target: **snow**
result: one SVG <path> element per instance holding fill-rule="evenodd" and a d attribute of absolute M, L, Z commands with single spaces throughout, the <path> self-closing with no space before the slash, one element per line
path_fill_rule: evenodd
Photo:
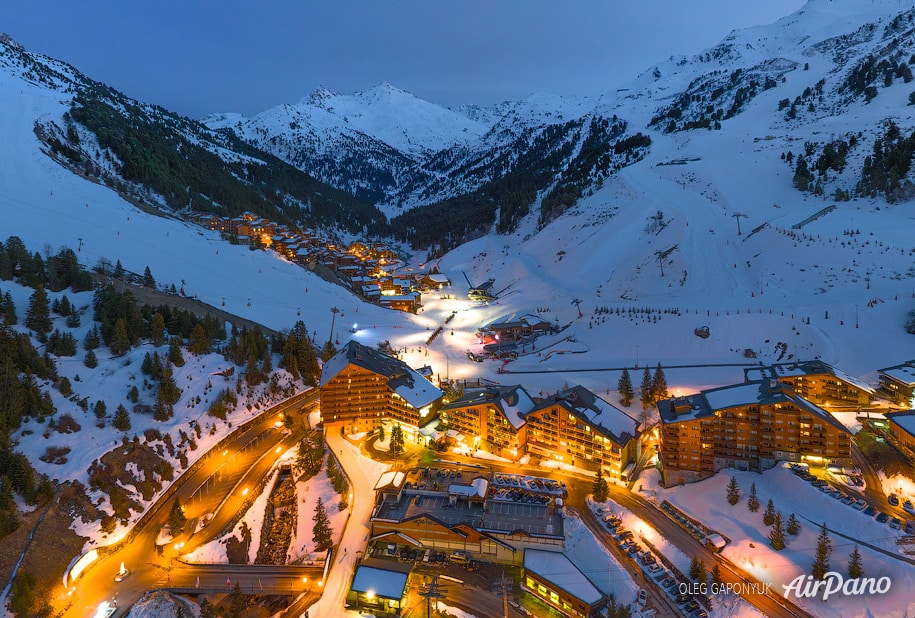
<path fill-rule="evenodd" d="M 601 599 L 602 594 L 566 556 L 561 552 L 538 550 L 527 548 L 524 553 L 524 569 L 542 577 L 566 592 L 587 603 L 593 604 Z"/>
<path fill-rule="evenodd" d="M 357 567 L 351 590 L 364 593 L 372 590 L 379 597 L 390 599 L 399 599 L 403 596 L 409 574 L 401 572 L 372 567 L 362 564 Z"/>
<path fill-rule="evenodd" d="M 909 591 L 915 583 L 915 571 L 910 564 L 871 549 L 864 544 L 869 544 L 902 557 L 900 548 L 895 541 L 902 534 L 827 496 L 781 466 L 761 474 L 731 470 L 696 484 L 668 489 L 659 487 L 657 471 L 642 478 L 646 493 L 653 495 L 658 501 L 667 500 L 694 518 L 713 527 L 732 540 L 722 552 L 724 556 L 779 593 L 797 576 L 807 575 L 814 560 L 820 526 L 825 521 L 828 527 L 848 537 L 830 534 L 833 549 L 830 561 L 832 569 L 844 574 L 848 557 L 857 541 L 866 577 L 890 577 L 893 585 L 887 594 L 862 596 L 832 596 L 826 604 L 817 599 L 790 599 L 801 607 L 820 617 L 859 615 L 893 616 L 910 601 Z M 790 513 L 796 513 L 801 524 L 801 532 L 797 537 L 787 536 L 787 548 L 778 553 L 768 545 L 769 527 L 762 524 L 762 516 L 769 498 L 786 521 Z M 731 474 L 736 477 L 742 493 L 737 505 L 731 506 L 725 501 L 726 489 Z M 745 506 L 751 483 L 755 483 L 761 507 L 757 513 L 750 513 Z"/>
<path fill-rule="evenodd" d="M 567 516 L 564 521 L 565 539 L 564 548 L 565 554 L 579 572 L 584 574 L 592 585 L 607 596 L 613 595 L 618 601 L 626 603 L 636 595 L 638 587 L 629 573 L 608 550 L 576 516 Z"/>
<path fill-rule="evenodd" d="M 199 606 L 195 603 L 189 601 L 165 591 L 154 591 L 146 593 L 142 599 L 132 606 L 127 614 L 127 618 L 159 618 L 178 615 L 178 607 L 180 606 L 186 615 L 195 617 L 199 616 Z"/>
<path fill-rule="evenodd" d="M 878 36 L 839 51 L 837 37 L 856 32 L 865 20 L 880 20 L 877 31 L 909 2 L 815 1 L 773 25 L 736 32 L 725 42 L 735 50 L 726 60 L 676 57 L 657 66 L 663 77 L 655 82 L 649 70 L 621 92 L 605 96 L 598 103 L 537 95 L 524 102 L 477 112 L 468 122 L 515 131 L 536 121 L 596 110 L 616 114 L 653 139 L 647 158 L 613 175 L 558 220 L 542 228 L 533 213 L 511 234 L 480 237 L 446 254 L 435 263 L 455 283 L 464 270 L 473 281 L 495 278 L 495 289 L 510 286 L 498 301 L 487 304 L 427 296 L 421 313 L 410 315 L 378 308 L 271 253 L 230 245 L 202 228 L 139 211 L 107 188 L 72 174 L 41 153 L 33 129 L 36 118 L 60 120 L 68 105 L 68 92 L 23 78 L 23 71 L 0 59 L 0 140 L 11 154 L 0 169 L 0 200 L 6 233 L 20 236 L 31 251 L 82 244 L 78 258 L 89 268 L 103 257 L 140 273 L 148 264 L 161 285 L 183 282 L 189 295 L 275 329 L 289 328 L 301 316 L 318 341 L 331 340 L 329 307 L 368 325 L 352 337 L 369 347 L 388 339 L 411 367 L 430 364 L 439 375 L 522 385 L 532 393 L 554 393 L 574 382 L 616 401 L 615 386 L 623 367 L 664 365 L 670 392 L 676 396 L 742 382 L 744 368 L 782 360 L 775 344 L 782 341 L 792 358 L 819 358 L 855 378 L 911 358 L 911 342 L 901 328 L 914 300 L 910 208 L 864 197 L 838 203 L 836 210 L 796 231 L 790 227 L 834 201 L 802 193 L 791 186 L 792 169 L 779 158 L 785 151 L 800 152 L 804 143 L 861 132 L 860 144 L 849 154 L 849 171 L 830 180 L 829 187 L 853 187 L 853 168 L 869 153 L 882 119 L 892 116 L 906 132 L 915 125 L 904 85 L 881 88 L 875 100 L 843 102 L 835 89 L 852 64 L 837 68 L 832 59 L 841 51 L 852 63 L 883 44 Z M 811 68 L 787 73 L 784 82 L 752 99 L 742 113 L 723 122 L 721 131 L 694 131 L 667 135 L 645 128 L 649 118 L 702 72 L 752 66 L 774 55 Z M 17 449 L 53 478 L 86 480 L 88 466 L 121 439 L 109 425 L 102 430 L 51 389 L 57 409 L 71 413 L 84 428 L 77 435 L 43 434 L 46 428 L 30 421 L 14 437 Z M 508 313 L 525 314 L 539 309 L 538 314 L 565 329 L 537 340 L 536 349 L 507 364 L 469 361 L 466 350 L 479 351 L 476 329 Z M 165 426 L 135 415 L 131 435 L 151 426 L 173 433 L 190 419 L 217 425 L 213 437 L 205 429 L 191 460 L 230 430 L 187 403 L 203 393 L 204 375 L 226 367 L 220 356 L 194 358 L 177 377 L 186 394 Z M 779 502 L 818 521 L 827 512 L 855 539 L 889 535 L 885 529 L 799 486 L 767 481 L 778 471 L 751 477 Z M 149 344 L 88 371 L 77 357 L 58 364 L 82 396 L 119 401 Z M 750 552 L 746 543 L 724 550 L 753 562 L 754 573 L 769 563 L 778 580 L 806 570 L 810 557 L 809 529 L 782 554 L 765 553 L 764 531 L 752 523 L 735 538 L 753 539 L 758 551 Z M 671 500 L 700 519 L 718 522 L 723 474 L 685 490 L 671 489 Z M 822 77 L 828 81 L 821 112 L 789 122 L 775 112 L 780 98 L 792 98 Z M 454 130 L 466 121 L 443 116 L 442 133 L 409 132 L 399 147 L 415 149 L 459 139 Z M 877 597 L 831 603 L 826 615 L 869 612 L 881 616 L 899 612 Z M 385 125 L 380 112 L 349 119 L 378 135 L 400 131 L 409 119 Z M 41 462 L 38 458 L 49 445 L 76 445 L 63 467 Z M 912 570 L 895 568 L 892 598 L 898 607 Z M 7 281 L 0 288 L 12 291 L 21 321 L 30 291 Z M 861 549 L 874 574 L 890 570 L 892 559 Z M 456 310 L 446 332 L 427 348 L 428 331 Z M 646 222 L 659 210 L 667 224 L 655 233 L 646 231 Z M 384 88 L 364 98 L 410 101 Z M 343 121 L 314 102 L 327 128 Z M 251 416 L 242 403 L 229 419 L 234 425 Z M 101 542 L 96 526 L 77 523 L 75 528 Z M 80 308 L 89 306 L 92 295 L 67 294 Z M 429 113 L 409 126 L 418 130 L 439 116 Z M 657 254 L 673 248 L 661 274 Z M 415 270 L 428 257 L 420 252 L 409 257 Z M 710 338 L 698 339 L 692 330 L 706 324 Z M 747 214 L 739 236 L 733 214 Z M 568 301 L 580 298 L 584 317 Z M 745 359 L 743 349 L 755 350 L 757 359 Z M 709 499 L 692 504 L 688 492 Z M 453 293 L 460 298 L 466 290 L 456 283 Z M 87 313 L 76 337 L 86 333 Z M 356 533 L 343 535 L 356 548 Z M 679 158 L 684 165 L 661 165 Z M 73 71 L 57 64 L 63 76 Z"/>
<path fill-rule="evenodd" d="M 309 608 L 309 615 L 321 616 L 338 614 L 343 606 L 350 583 L 350 578 L 356 565 L 358 552 L 362 551 L 369 536 L 369 522 L 374 504 L 375 493 L 372 489 L 382 474 L 388 469 L 388 465 L 380 463 L 363 456 L 359 448 L 332 431 L 326 438 L 328 447 L 336 454 L 341 468 L 346 474 L 350 481 L 354 498 L 350 508 L 350 515 L 335 554 L 327 580 L 323 584 L 324 593 L 318 602 Z"/>

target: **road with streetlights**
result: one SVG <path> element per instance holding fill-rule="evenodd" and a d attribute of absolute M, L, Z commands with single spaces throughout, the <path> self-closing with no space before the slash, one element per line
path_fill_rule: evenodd
<path fill-rule="evenodd" d="M 147 511 L 125 540 L 109 549 L 99 548 L 100 557 L 88 566 L 70 586 L 68 594 L 69 602 L 63 613 L 65 617 L 82 618 L 94 615 L 101 603 L 117 595 L 119 612 L 123 612 L 149 589 L 167 586 L 177 558 L 218 537 L 254 495 L 248 496 L 267 476 L 277 455 L 295 446 L 305 425 L 297 420 L 290 432 L 282 423 L 282 416 L 287 413 L 299 416 L 316 406 L 319 390 L 311 389 L 268 409 L 236 431 L 228 442 L 210 450 L 189 470 L 184 473 Z M 168 519 L 171 504 L 176 498 L 181 501 L 188 523 L 185 531 L 162 546 L 160 532 Z M 122 564 L 131 574 L 119 582 L 114 582 Z M 196 521 L 206 514 L 210 516 L 208 523 L 199 530 Z M 216 565 L 213 570 L 226 569 L 229 565 Z"/>

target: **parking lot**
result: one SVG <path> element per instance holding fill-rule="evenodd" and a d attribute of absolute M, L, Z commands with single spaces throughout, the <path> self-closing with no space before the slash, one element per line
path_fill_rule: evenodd
<path fill-rule="evenodd" d="M 515 517 L 527 517 L 540 518 L 544 516 L 548 507 L 537 504 L 529 504 L 497 500 L 491 500 L 488 504 L 488 511 L 498 515 L 505 515 Z"/>

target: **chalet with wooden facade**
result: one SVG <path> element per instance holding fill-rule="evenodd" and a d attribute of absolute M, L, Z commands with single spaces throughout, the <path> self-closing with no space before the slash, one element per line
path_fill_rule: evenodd
<path fill-rule="evenodd" d="M 818 405 L 835 406 L 856 406 L 870 404 L 876 397 L 876 391 L 868 384 L 851 376 L 820 360 L 812 360 L 778 364 L 744 369 L 745 381 L 776 379 L 792 388 L 796 395 Z"/>
<path fill-rule="evenodd" d="M 638 422 L 621 410 L 610 404 L 582 386 L 575 386 L 542 400 L 529 412 L 525 414 L 527 452 L 547 459 L 557 459 L 565 463 L 591 470 L 602 469 L 613 478 L 622 478 L 637 461 L 639 455 Z"/>
<path fill-rule="evenodd" d="M 427 379 L 401 361 L 351 340 L 323 366 L 321 378 L 321 404 L 322 420 L 325 426 L 342 426 L 347 433 L 369 432 L 375 430 L 384 422 L 394 422 L 413 428 L 425 423 L 430 415 L 439 407 L 443 393 Z"/>
<path fill-rule="evenodd" d="M 662 481 L 665 486 L 702 480 L 725 468 L 762 471 L 772 468 L 779 461 L 804 461 L 824 464 L 851 465 L 851 433 L 826 411 L 796 394 L 791 387 L 774 379 L 751 382 L 703 391 L 698 394 L 658 401 L 661 420 L 660 447 Z"/>

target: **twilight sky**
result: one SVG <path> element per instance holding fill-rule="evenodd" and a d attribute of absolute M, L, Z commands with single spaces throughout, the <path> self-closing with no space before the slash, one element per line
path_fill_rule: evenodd
<path fill-rule="evenodd" d="M 344 94 L 387 82 L 438 104 L 487 103 L 520 98 L 539 90 L 568 95 L 596 95 L 610 90 L 672 54 L 690 54 L 715 45 L 734 28 L 770 23 L 802 7 L 804 0 L 460 0 L 393 0 L 377 1 L 333 0 L 156 0 L 149 2 L 94 0 L 88 4 L 69 0 L 33 0 L 0 2 L 0 28 L 28 48 L 68 62 L 84 73 L 134 97 L 197 118 L 211 112 L 234 111 L 250 115 L 284 102 L 295 102 L 321 85 Z"/>

